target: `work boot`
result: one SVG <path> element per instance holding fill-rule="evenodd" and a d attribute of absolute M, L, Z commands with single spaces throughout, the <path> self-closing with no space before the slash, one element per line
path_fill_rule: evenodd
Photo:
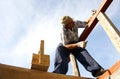
<path fill-rule="evenodd" d="M 100 76 L 106 72 L 108 70 L 101 69 L 91 74 L 94 75 L 92 76 L 96 77 Z"/>

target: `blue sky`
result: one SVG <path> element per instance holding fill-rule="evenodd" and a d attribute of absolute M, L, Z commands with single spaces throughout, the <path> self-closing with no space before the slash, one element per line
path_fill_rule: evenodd
<path fill-rule="evenodd" d="M 61 26 L 60 22 L 60 18 L 65 15 L 68 15 L 72 17 L 76 20 L 82 20 L 82 21 L 86 20 L 90 17 L 92 13 L 91 10 L 96 9 L 97 9 L 102 1 L 103 0 L 90 0 L 92 1 L 86 0 L 0 0 L 0 63 L 12 65 L 21 67 L 30 68 L 31 64 L 32 55 L 33 53 L 37 53 L 39 50 L 40 40 L 45 40 L 45 54 L 46 54 L 50 55 L 50 59 L 51 63 L 50 64 L 49 71 L 50 73 L 53 69 L 53 63 L 54 59 L 55 49 L 57 45 L 60 41 L 59 33 L 62 26 Z M 87 49 L 92 56 L 96 59 L 96 61 L 106 69 L 108 69 L 109 68 L 119 60 L 120 60 L 120 55 L 114 47 L 103 29 L 99 23 L 98 23 L 92 32 L 87 39 L 88 42 Z M 118 29 L 120 32 L 120 12 L 120 8 L 119 6 L 120 0 L 114 0 L 110 6 L 107 10 L 106 13 Z M 92 77 L 91 76 L 89 72 L 88 72 L 79 64 L 80 71 L 82 76 Z M 67 74 L 70 75 L 72 74 L 71 65 L 69 65 L 69 70 Z M 78 30 L 83 32 L 83 29 Z M 79 34 L 81 33 L 80 31 Z"/>

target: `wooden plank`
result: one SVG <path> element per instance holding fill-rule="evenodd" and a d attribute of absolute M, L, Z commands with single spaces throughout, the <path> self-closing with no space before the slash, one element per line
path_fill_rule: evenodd
<path fill-rule="evenodd" d="M 98 78 L 96 79 L 120 79 L 120 61 L 119 61 L 113 65 L 110 69 L 101 76 Z"/>
<path fill-rule="evenodd" d="M 98 16 L 97 17 L 100 23 L 105 31 L 112 42 L 115 47 L 118 51 L 120 54 L 120 32 L 119 31 L 111 21 L 107 16 L 105 13 L 100 12 Z"/>
<path fill-rule="evenodd" d="M 39 55 L 40 53 L 40 60 L 39 60 L 42 65 L 44 58 L 44 40 L 41 40 L 40 45 L 40 49 L 38 53 Z"/>
<path fill-rule="evenodd" d="M 66 75 L 58 74 L 48 72 L 44 72 L 35 70 L 32 70 L 25 68 L 18 67 L 12 66 L 1 64 L 0 65 L 0 79 L 91 79 L 93 78 L 88 78 L 80 77 L 82 78 L 78 77 L 70 76 Z"/>
<path fill-rule="evenodd" d="M 79 76 L 80 78 L 80 72 L 78 66 L 77 61 L 72 53 L 71 55 L 70 53 L 70 59 L 73 71 L 73 75 L 75 76 Z"/>
<path fill-rule="evenodd" d="M 43 71 L 47 71 L 49 67 L 50 63 L 50 59 L 49 55 L 44 55 L 44 40 L 41 40 L 40 45 L 40 49 L 38 53 L 39 54 L 33 54 L 32 61 L 31 69 L 33 69 Z"/>
<path fill-rule="evenodd" d="M 38 53 L 42 55 L 44 55 L 44 40 L 41 40 L 40 45 L 40 51 Z"/>
<path fill-rule="evenodd" d="M 40 60 L 41 55 L 39 54 L 33 54 L 32 62 L 31 69 L 33 69 L 43 71 L 47 71 L 49 67 L 50 63 L 50 59 L 49 55 L 44 55 L 44 59 L 42 59 L 42 64 Z"/>
<path fill-rule="evenodd" d="M 77 61 L 72 53 L 71 52 L 70 57 L 71 63 L 73 71 L 74 76 L 80 76 L 80 72 L 79 69 L 77 62 Z M 87 44 L 88 41 L 83 41 L 79 42 L 80 47 L 85 48 Z"/>
<path fill-rule="evenodd" d="M 110 77 L 112 79 L 120 79 L 120 68 L 114 72 Z"/>
<path fill-rule="evenodd" d="M 86 39 L 93 29 L 98 22 L 97 15 L 101 12 L 105 12 L 113 0 L 103 0 L 100 6 L 97 10 L 95 14 L 91 17 L 89 23 L 88 22 L 88 27 L 86 27 L 84 31 L 82 33 L 79 39 L 79 41 L 83 41 L 86 40 Z"/>

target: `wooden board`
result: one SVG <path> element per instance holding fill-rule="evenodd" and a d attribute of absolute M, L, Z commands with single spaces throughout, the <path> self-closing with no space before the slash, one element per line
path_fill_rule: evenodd
<path fill-rule="evenodd" d="M 50 63 L 50 59 L 49 55 L 45 55 L 37 54 L 33 54 L 32 62 L 31 69 L 34 69 L 42 71 L 47 71 L 49 67 Z M 43 58 L 41 62 L 41 56 L 45 58 L 44 59 Z"/>
<path fill-rule="evenodd" d="M 12 66 L 1 64 L 0 65 L 0 79 L 91 79 L 93 78 L 88 78 L 80 77 L 82 78 L 78 77 L 70 76 L 66 75 L 58 74 L 47 72 L 45 72 L 34 70 L 23 68 Z"/>
<path fill-rule="evenodd" d="M 110 69 L 97 79 L 120 79 L 120 61 L 119 61 L 113 65 Z"/>
<path fill-rule="evenodd" d="M 33 69 L 43 71 L 47 71 L 50 64 L 50 56 L 48 55 L 44 55 L 44 40 L 41 40 L 40 45 L 40 49 L 38 53 L 39 54 L 34 54 L 33 52 L 32 62 L 31 69 Z"/>
<path fill-rule="evenodd" d="M 93 29 L 98 22 L 98 21 L 97 17 L 100 12 L 103 12 L 104 13 L 107 9 L 113 0 L 103 0 L 100 6 L 97 10 L 97 11 L 91 18 L 88 24 L 88 28 L 87 26 L 85 29 L 82 33 L 79 39 L 79 41 L 85 41 L 86 39 Z"/>
<path fill-rule="evenodd" d="M 100 12 L 98 16 L 97 17 L 99 21 L 99 22 L 102 26 L 108 36 L 115 47 L 118 51 L 120 54 L 120 32 L 119 31 L 109 18 L 107 16 L 105 13 Z"/>
<path fill-rule="evenodd" d="M 80 71 L 79 70 L 77 61 L 72 53 L 70 55 L 70 59 L 72 67 L 74 77 L 75 76 L 79 76 L 80 78 Z"/>

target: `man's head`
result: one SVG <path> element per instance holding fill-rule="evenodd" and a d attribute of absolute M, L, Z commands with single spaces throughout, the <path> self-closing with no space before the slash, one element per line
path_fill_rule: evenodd
<path fill-rule="evenodd" d="M 61 24 L 63 24 L 63 26 L 68 27 L 72 27 L 74 23 L 72 18 L 69 16 L 63 16 L 62 21 L 61 19 Z"/>

